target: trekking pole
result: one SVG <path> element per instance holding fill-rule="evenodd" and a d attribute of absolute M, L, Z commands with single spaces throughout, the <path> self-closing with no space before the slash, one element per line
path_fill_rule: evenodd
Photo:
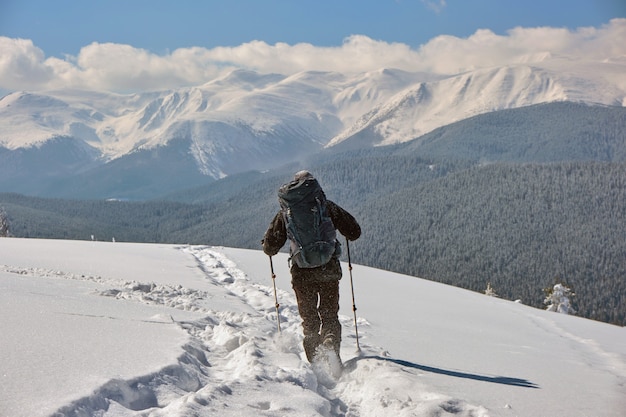
<path fill-rule="evenodd" d="M 271 272 L 271 276 L 273 284 L 274 295 L 276 312 L 277 316 L 277 325 L 279 333 L 281 333 L 281 328 L 279 312 L 279 305 L 277 297 L 277 293 L 276 286 L 275 282 L 276 276 L 274 272 L 272 257 L 270 256 L 269 256 Z"/>
<path fill-rule="evenodd" d="M 354 286 L 353 284 L 352 267 L 350 253 L 349 242 L 346 237 L 346 244 L 348 260 L 348 266 L 350 277 L 351 290 L 352 296 L 352 306 L 354 317 L 354 323 L 355 327 L 356 339 L 357 351 L 360 352 L 361 350 L 359 342 L 359 338 L 357 320 L 356 312 L 357 308 L 355 304 Z"/>

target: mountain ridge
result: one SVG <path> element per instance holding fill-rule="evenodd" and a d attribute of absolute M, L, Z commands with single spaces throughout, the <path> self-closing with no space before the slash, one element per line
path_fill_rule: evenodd
<path fill-rule="evenodd" d="M 55 138 L 63 138 L 64 146 L 94 150 L 84 154 L 79 166 L 98 166 L 103 177 L 118 175 L 112 171 L 122 165 L 138 172 L 145 166 L 145 178 L 150 172 L 166 169 L 171 160 L 158 158 L 172 153 L 167 148 L 176 148 L 190 166 L 185 169 L 195 174 L 194 184 L 211 181 L 248 170 L 268 170 L 289 162 L 301 160 L 323 149 L 338 151 L 407 142 L 444 126 L 481 114 L 550 102 L 569 101 L 608 106 L 626 102 L 626 88 L 611 76 L 621 64 L 592 63 L 566 70 L 550 61 L 554 67 L 523 64 L 468 71 L 459 74 L 441 75 L 387 69 L 355 74 L 331 72 L 307 71 L 288 76 L 277 74 L 263 74 L 247 70 L 236 70 L 225 76 L 202 85 L 166 91 L 128 94 L 73 90 L 40 92 L 16 92 L 0 99 L 0 158 L 5 166 L 16 165 L 32 166 L 40 157 L 36 151 L 46 143 L 51 156 L 62 154 L 52 150 Z M 0 174 L 17 182 L 11 190 L 19 189 L 19 182 L 60 181 L 79 176 L 79 171 L 55 178 L 52 172 L 41 169 L 17 174 L 2 167 Z M 51 161 L 52 165 L 63 165 L 63 158 Z M 169 192 L 187 185 L 181 182 Z M 602 72 L 609 65 L 608 75 Z"/>

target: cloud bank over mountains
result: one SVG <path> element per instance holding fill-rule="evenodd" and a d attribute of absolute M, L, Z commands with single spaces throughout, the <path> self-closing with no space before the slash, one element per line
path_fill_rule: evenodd
<path fill-rule="evenodd" d="M 366 72 L 382 68 L 395 68 L 407 71 L 448 75 L 483 68 L 524 63 L 546 65 L 553 60 L 566 60 L 614 63 L 626 61 L 626 18 L 617 18 L 599 27 L 582 27 L 574 30 L 550 27 L 514 28 L 502 36 L 484 28 L 466 38 L 444 35 L 438 36 L 416 49 L 402 43 L 392 43 L 375 40 L 363 35 L 353 35 L 345 39 L 341 46 L 321 47 L 306 43 L 290 45 L 285 43 L 268 44 L 262 41 L 253 41 L 234 47 L 217 47 L 210 49 L 199 47 L 180 48 L 162 55 L 128 45 L 109 43 L 93 43 L 82 48 L 77 56 L 46 57 L 45 52 L 30 40 L 0 37 L 0 90 L 11 91 L 25 90 L 78 89 L 117 92 L 132 92 L 160 90 L 203 84 L 236 69 L 248 69 L 263 73 L 277 73 L 289 75 L 304 71 Z"/>

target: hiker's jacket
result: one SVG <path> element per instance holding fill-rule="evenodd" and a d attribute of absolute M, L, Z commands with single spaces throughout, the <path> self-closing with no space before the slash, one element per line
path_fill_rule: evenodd
<path fill-rule="evenodd" d="M 338 258 L 334 255 L 327 264 L 316 268 L 300 268 L 292 262 L 291 271 L 293 279 L 304 279 L 314 281 L 340 280 L 341 276 L 341 269 Z M 350 241 L 358 239 L 361 234 L 360 226 L 352 215 L 330 200 L 326 200 L 327 211 L 336 229 Z M 282 213 L 279 211 L 275 216 L 264 236 L 262 245 L 264 253 L 270 256 L 276 255 L 286 242 L 288 237 Z"/>

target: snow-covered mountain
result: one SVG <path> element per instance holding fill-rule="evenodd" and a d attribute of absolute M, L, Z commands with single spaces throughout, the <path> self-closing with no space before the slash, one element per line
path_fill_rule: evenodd
<path fill-rule="evenodd" d="M 295 160 L 324 148 L 342 144 L 355 148 L 409 141 L 442 126 L 480 114 L 552 101 L 572 101 L 603 105 L 622 106 L 626 105 L 626 86 L 620 74 L 626 73 L 626 64 L 619 61 L 581 64 L 552 59 L 545 64 L 519 64 L 497 68 L 483 69 L 445 76 L 387 69 L 359 74 L 344 74 L 328 72 L 304 72 L 289 76 L 239 70 L 200 86 L 168 91 L 131 94 L 119 94 L 84 91 L 15 92 L 0 100 L 0 156 L 3 177 L 23 181 L 29 176 L 42 178 L 56 175 L 58 170 L 33 169 L 33 160 L 48 160 L 51 166 L 76 166 L 63 174 L 71 175 L 118 161 L 116 170 L 135 169 L 142 164 L 153 169 L 167 170 L 168 161 L 161 155 L 184 155 L 190 162 L 189 170 L 213 179 L 250 169 L 267 169 Z M 53 160 L 51 146 L 41 147 L 60 142 L 77 160 Z"/>
<path fill-rule="evenodd" d="M 567 101 L 616 106 L 626 106 L 626 90 L 617 87 L 614 81 L 592 76 L 583 71 L 571 72 L 521 65 L 473 71 L 435 81 L 417 83 L 409 86 L 362 116 L 352 125 L 333 138 L 327 146 L 333 146 L 343 142 L 355 142 L 354 146 L 384 145 L 409 141 L 430 132 L 439 127 L 474 116 L 505 109 L 517 108 L 540 103 Z M 616 69 L 611 65 L 611 72 Z"/>

